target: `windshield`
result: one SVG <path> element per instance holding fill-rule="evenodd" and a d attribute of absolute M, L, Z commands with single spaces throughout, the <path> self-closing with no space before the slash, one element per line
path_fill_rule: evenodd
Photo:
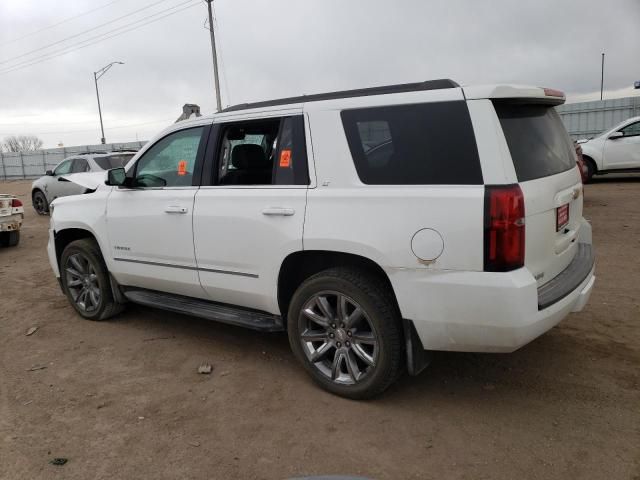
<path fill-rule="evenodd" d="M 108 170 L 113 168 L 124 167 L 128 162 L 135 154 L 133 153 L 128 153 L 126 154 L 120 154 L 101 157 L 95 157 L 94 160 L 99 167 L 104 170 Z"/>

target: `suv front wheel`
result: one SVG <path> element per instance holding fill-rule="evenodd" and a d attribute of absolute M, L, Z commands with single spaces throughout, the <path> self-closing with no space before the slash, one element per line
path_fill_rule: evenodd
<path fill-rule="evenodd" d="M 71 304 L 82 317 L 95 321 L 104 320 L 116 314 L 122 310 L 122 305 L 114 300 L 107 269 L 97 243 L 92 239 L 80 239 L 69 243 L 63 251 L 60 261 L 60 270 L 62 287 Z"/>
<path fill-rule="evenodd" d="M 315 381 L 328 391 L 341 396 L 354 399 L 371 398 L 383 392 L 397 379 L 402 370 L 403 356 L 401 321 L 394 301 L 384 284 L 368 272 L 349 268 L 335 268 L 318 273 L 305 281 L 294 294 L 288 313 L 288 334 L 292 350 Z"/>

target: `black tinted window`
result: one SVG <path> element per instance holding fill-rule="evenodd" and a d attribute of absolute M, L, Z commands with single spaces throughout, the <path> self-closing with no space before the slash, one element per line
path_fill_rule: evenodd
<path fill-rule="evenodd" d="M 560 173 L 576 167 L 572 143 L 559 116 L 553 107 L 542 105 L 527 105 L 495 102 L 495 106 L 510 152 L 519 181 L 527 181 Z"/>
<path fill-rule="evenodd" d="M 124 167 L 128 162 L 135 154 L 119 154 L 117 155 L 113 155 L 106 157 L 95 157 L 94 160 L 99 167 L 104 170 L 108 170 L 113 168 Z"/>
<path fill-rule="evenodd" d="M 84 159 L 75 159 L 72 166 L 71 173 L 80 173 L 85 172 L 89 170 L 89 166 L 87 161 Z"/>
<path fill-rule="evenodd" d="M 369 184 L 483 184 L 482 174 L 474 135 L 467 107 L 464 101 L 434 103 L 348 110 L 341 113 L 350 150 L 361 182 Z"/>

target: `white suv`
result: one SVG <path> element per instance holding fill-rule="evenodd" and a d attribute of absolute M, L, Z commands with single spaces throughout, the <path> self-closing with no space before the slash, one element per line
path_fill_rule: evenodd
<path fill-rule="evenodd" d="M 585 164 L 587 168 L 587 181 L 597 174 L 640 171 L 640 117 L 634 117 L 624 121 L 614 127 L 587 141 L 578 141 L 581 145 Z"/>
<path fill-rule="evenodd" d="M 125 166 L 136 152 L 123 150 L 118 152 L 90 152 L 77 154 L 62 161 L 52 170 L 47 170 L 45 175 L 36 180 L 32 184 L 32 204 L 38 214 L 43 215 L 49 213 L 49 204 L 55 199 L 60 197 L 85 193 L 86 189 L 74 183 L 66 181 L 64 175 L 86 172 L 98 172 Z"/>
<path fill-rule="evenodd" d="M 381 393 L 406 368 L 411 375 L 419 372 L 429 363 L 429 351 L 512 352 L 545 332 L 586 303 L 595 281 L 590 226 L 583 218 L 582 186 L 573 146 L 553 106 L 565 101 L 562 92 L 532 87 L 498 86 L 462 88 L 449 79 L 310 96 L 231 107 L 216 115 L 175 124 L 145 146 L 124 169 L 115 169 L 100 177 L 95 193 L 54 201 L 48 249 L 51 265 L 73 307 L 86 319 L 103 320 L 118 312 L 127 301 L 208 318 L 265 332 L 287 331 L 292 349 L 310 375 L 327 390 L 349 398 L 365 398 Z"/>

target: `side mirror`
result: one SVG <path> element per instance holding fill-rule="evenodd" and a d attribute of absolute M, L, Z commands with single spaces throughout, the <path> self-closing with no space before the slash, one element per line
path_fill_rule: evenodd
<path fill-rule="evenodd" d="M 118 168 L 114 168 L 107 171 L 107 179 L 105 184 L 109 186 L 124 186 L 126 178 L 126 173 L 123 167 Z"/>
<path fill-rule="evenodd" d="M 617 131 L 613 133 L 608 137 L 610 139 L 608 140 L 613 140 L 624 137 L 624 133 L 620 131 Z"/>
<path fill-rule="evenodd" d="M 50 170 L 46 170 L 45 175 L 48 176 L 54 176 L 54 175 L 53 171 L 49 169 Z"/>

